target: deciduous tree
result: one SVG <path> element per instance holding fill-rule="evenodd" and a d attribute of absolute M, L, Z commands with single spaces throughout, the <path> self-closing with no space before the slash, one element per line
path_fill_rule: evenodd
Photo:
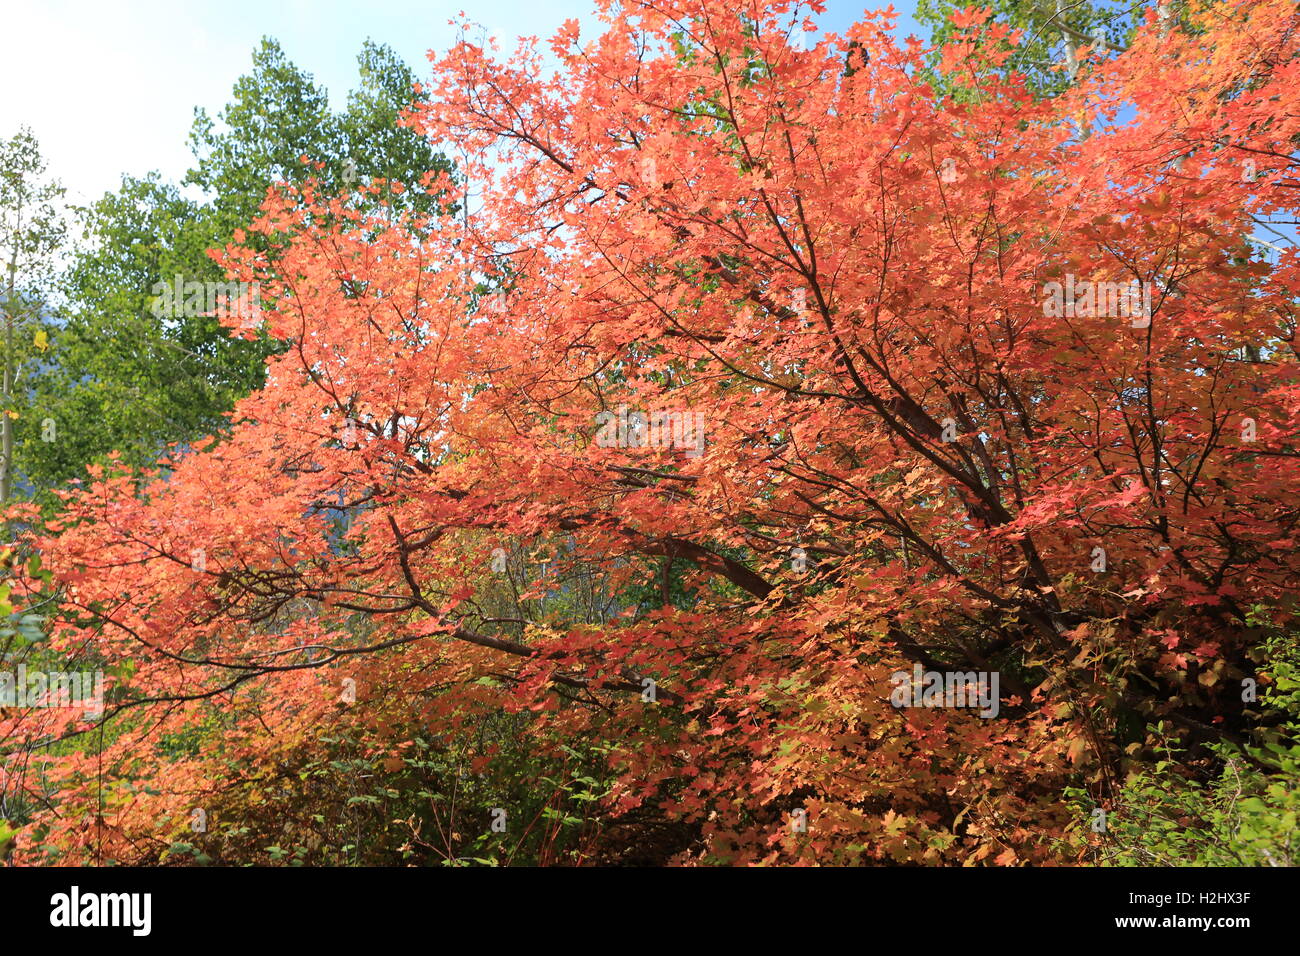
<path fill-rule="evenodd" d="M 51 646 L 117 671 L 107 708 L 115 734 L 98 753 L 57 757 L 41 773 L 39 790 L 60 812 L 35 814 L 29 856 L 132 858 L 175 837 L 192 807 L 216 798 L 240 762 L 276 767 L 278 754 L 336 724 L 359 729 L 371 753 L 401 761 L 410 748 L 391 720 L 452 728 L 487 698 L 527 714 L 550 736 L 601 740 L 615 781 L 597 810 L 609 820 L 649 810 L 693 828 L 679 859 L 730 862 L 1015 862 L 1061 860 L 1053 840 L 1083 826 L 1067 787 L 1110 807 L 1129 773 L 1155 757 L 1145 727 L 1161 723 L 1189 745 L 1247 739 L 1264 729 L 1242 686 L 1261 676 L 1268 641 L 1295 641 L 1298 257 L 1261 264 L 1244 251 L 1254 215 L 1296 211 L 1297 19 L 1291 2 L 1218 3 L 1190 14 L 1195 29 L 1162 31 L 1149 9 L 1129 48 L 1053 99 L 1036 98 L 1004 66 L 1006 27 L 964 10 L 939 62 L 979 94 L 955 104 L 920 81 L 927 51 L 894 42 L 880 14 L 812 43 L 791 42 L 788 5 L 666 0 L 602 7 L 609 28 L 592 39 L 567 22 L 549 42 L 559 73 L 528 43 L 502 61 L 467 41 L 439 56 L 410 124 L 466 153 L 485 200 L 463 223 L 370 215 L 312 183 L 265 205 L 262 218 L 224 250 L 231 274 L 262 283 L 277 340 L 265 387 L 239 403 L 232 435 L 142 476 L 110 466 L 68 499 L 61 522 L 27 542 L 48 578 L 26 575 L 27 601 L 52 600 Z M 505 620 L 485 600 L 506 555 L 537 546 L 521 606 L 563 593 L 583 574 L 609 610 Z M 895 674 L 922 670 L 1000 675 L 996 715 L 957 706 L 894 707 Z M 29 711 L 7 719 L 6 744 L 94 726 Z M 214 721 L 222 732 L 192 753 L 177 744 Z M 272 258 L 250 236 L 291 236 Z M 440 174 L 421 184 L 430 193 L 456 188 Z"/>

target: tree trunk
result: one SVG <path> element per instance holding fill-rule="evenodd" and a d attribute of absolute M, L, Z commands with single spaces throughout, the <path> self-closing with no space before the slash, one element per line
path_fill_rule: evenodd
<path fill-rule="evenodd" d="M 5 316 L 5 353 L 3 375 L 3 399 L 4 411 L 0 423 L 0 505 L 5 504 L 9 501 L 11 490 L 11 470 L 13 446 L 12 417 L 8 414 L 12 401 L 13 375 L 13 338 L 15 319 L 14 312 L 15 306 L 16 250 L 9 264 Z"/>

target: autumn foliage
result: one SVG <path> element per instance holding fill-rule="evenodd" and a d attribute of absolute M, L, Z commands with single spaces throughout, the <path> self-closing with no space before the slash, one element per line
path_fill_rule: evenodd
<path fill-rule="evenodd" d="M 1260 256 L 1257 220 L 1296 217 L 1300 82 L 1298 17 L 1290 0 L 1214 3 L 1191 13 L 1196 29 L 1161 30 L 1153 11 L 1125 53 L 1083 52 L 1079 83 L 1057 98 L 1034 99 L 1006 63 L 1019 38 L 969 10 L 940 61 L 951 97 L 922 81 L 927 50 L 892 38 L 885 15 L 867 15 L 841 37 L 807 32 L 785 4 L 658 0 L 603 8 L 608 29 L 590 38 L 567 22 L 547 44 L 498 54 L 469 39 L 437 57 L 406 121 L 466 159 L 456 174 L 404 185 L 443 196 L 452 215 L 372 216 L 326 185 L 273 191 L 249 231 L 277 237 L 220 253 L 233 278 L 260 284 L 265 332 L 284 343 L 262 388 L 237 404 L 229 434 L 169 454 L 154 472 L 97 471 L 43 524 L 27 510 L 11 600 L 46 616 L 47 650 L 107 674 L 106 726 L 73 710 L 8 709 L 0 719 L 6 788 L 33 803 L 18 861 L 162 861 L 205 806 L 216 834 L 269 807 L 311 829 L 307 768 L 337 758 L 337 741 L 397 777 L 426 745 L 479 735 L 470 774 L 490 773 L 514 740 L 551 768 L 579 758 L 606 786 L 584 806 L 589 827 L 567 860 L 617 861 L 616 841 L 659 847 L 657 862 L 1087 862 L 1086 822 L 1062 792 L 1080 786 L 1102 808 L 1133 768 L 1153 759 L 1151 726 L 1191 747 L 1253 733 L 1242 680 L 1259 678 L 1266 641 L 1295 632 L 1300 408 L 1296 253 Z M 925 669 L 1000 672 L 1000 711 L 891 706 L 891 673 Z M 1065 277 L 1139 285 L 1151 295 L 1150 320 L 1044 304 Z M 702 447 L 683 440 L 682 422 L 702 423 Z"/>

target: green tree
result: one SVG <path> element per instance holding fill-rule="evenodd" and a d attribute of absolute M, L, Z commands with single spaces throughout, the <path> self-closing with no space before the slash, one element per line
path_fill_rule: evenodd
<path fill-rule="evenodd" d="M 419 189 L 405 190 L 396 195 L 389 185 L 394 182 L 413 184 L 427 172 L 451 171 L 452 164 L 436 152 L 424 136 L 400 124 L 401 113 L 412 99 L 416 76 L 390 48 L 366 40 L 358 59 L 361 82 L 349 95 L 347 107 L 341 118 L 344 157 L 340 167 L 340 175 L 345 188 L 357 183 L 379 179 L 385 184 L 379 196 L 395 212 L 408 211 L 424 215 L 455 212 L 438 198 Z"/>
<path fill-rule="evenodd" d="M 1126 49 L 1135 29 L 1143 7 L 1104 0 L 990 0 L 975 5 L 991 10 L 993 20 L 1023 31 L 1021 43 L 1007 64 L 1007 69 L 1024 74 L 1027 87 L 1037 95 L 1050 96 L 1062 92 L 1072 84 L 1076 75 L 1075 56 L 1081 48 L 1089 46 L 1112 51 Z M 940 46 L 956 35 L 967 31 L 954 25 L 951 18 L 953 13 L 971 6 L 970 0 L 918 0 L 916 14 L 917 22 L 930 25 L 934 43 Z M 965 94 L 932 72 L 927 78 L 940 91 L 960 99 Z M 1163 16 L 1174 16 L 1173 3 L 1161 5 Z"/>
<path fill-rule="evenodd" d="M 153 461 L 169 441 L 185 441 L 219 430 L 235 400 L 262 383 L 268 342 L 233 339 L 215 317 L 199 315 L 172 319 L 155 316 L 155 284 L 175 280 L 220 281 L 221 271 L 204 250 L 223 241 L 209 210 L 152 174 L 142 179 L 123 177 L 122 188 L 80 211 L 85 240 L 63 275 L 64 305 L 61 324 L 52 332 L 51 364 L 33 384 L 33 413 L 24 418 L 18 459 L 24 475 L 39 489 L 82 475 L 86 464 L 116 449 L 132 464 Z M 53 422 L 57 440 L 49 441 L 49 422 Z"/>
<path fill-rule="evenodd" d="M 0 504 L 9 500 L 12 488 L 14 453 L 14 419 L 21 414 L 16 404 L 18 378 L 30 365 L 33 347 L 39 351 L 47 347 L 48 331 L 36 327 L 30 348 L 17 340 L 24 330 L 39 325 L 53 257 L 63 241 L 65 229 L 59 204 L 64 188 L 46 175 L 46 164 L 40 152 L 39 143 L 29 129 L 22 129 L 13 137 L 0 141 L 0 252 L 5 262 L 3 392 L 0 396 Z"/>
<path fill-rule="evenodd" d="M 214 119 L 198 108 L 189 141 L 197 162 L 184 181 L 209 193 L 214 216 L 223 237 L 254 219 L 269 186 L 282 182 L 298 186 L 312 176 L 340 192 L 352 192 L 354 186 L 377 179 L 412 184 L 427 172 L 452 169 L 419 132 L 398 125 L 401 113 L 413 101 L 415 75 L 389 47 L 366 40 L 358 57 L 360 83 L 349 95 L 344 111 L 331 112 L 327 91 L 289 61 L 276 41 L 266 37 L 253 56 L 254 71 L 236 82 L 233 99 Z M 385 188 L 380 194 L 394 209 L 430 213 L 438 211 L 437 200 L 418 190 L 395 192 Z"/>
<path fill-rule="evenodd" d="M 202 107 L 196 108 L 189 143 L 197 162 L 184 179 L 185 184 L 199 187 L 209 197 L 208 210 L 215 232 L 227 237 L 254 219 L 269 187 L 281 182 L 300 184 L 313 172 L 301 161 L 304 156 L 320 159 L 339 157 L 343 144 L 340 119 L 331 111 L 327 91 L 287 59 L 277 41 L 266 37 L 253 55 L 253 71 L 235 81 L 230 102 L 213 119 Z"/>
<path fill-rule="evenodd" d="M 84 237 L 65 273 L 62 288 L 64 301 L 46 368 L 33 384 L 31 414 L 24 416 L 16 465 L 30 483 L 43 490 L 83 475 L 85 466 L 115 450 L 131 465 L 150 464 L 171 443 L 184 443 L 221 431 L 236 400 L 263 383 L 266 357 L 277 347 L 268 338 L 237 339 L 212 315 L 156 315 L 157 290 L 177 282 L 221 283 L 226 277 L 207 251 L 227 244 L 237 230 L 256 218 L 269 189 L 283 182 L 298 187 L 311 177 L 374 208 L 386 197 L 393 211 L 438 212 L 437 199 L 420 190 L 386 191 L 363 200 L 352 187 L 375 178 L 411 182 L 426 171 L 451 168 L 420 133 L 397 125 L 400 113 L 413 98 L 413 73 L 389 48 L 366 41 L 358 58 L 360 79 L 342 111 L 332 111 L 327 92 L 290 61 L 276 42 L 268 37 L 253 54 L 253 70 L 235 83 L 229 103 L 214 117 L 197 108 L 189 141 L 196 161 L 180 186 L 164 182 L 156 173 L 140 178 L 125 176 L 120 189 L 79 210 Z M 58 440 L 50 442 L 40 423 L 56 422 Z"/>

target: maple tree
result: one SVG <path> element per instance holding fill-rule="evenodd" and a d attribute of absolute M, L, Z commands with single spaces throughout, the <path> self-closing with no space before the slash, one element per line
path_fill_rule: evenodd
<path fill-rule="evenodd" d="M 566 22 L 544 51 L 532 42 L 501 58 L 468 39 L 440 55 L 405 122 L 464 154 L 481 203 L 455 222 L 414 211 L 381 218 L 314 183 L 276 191 L 222 257 L 232 276 L 261 284 L 268 332 L 286 347 L 268 360 L 267 384 L 237 404 L 230 436 L 144 472 L 104 467 L 10 553 L 14 606 L 46 615 L 44 651 L 103 667 L 110 685 L 103 721 L 60 709 L 4 713 L 5 780 L 35 804 L 18 859 L 157 861 L 188 834 L 194 807 L 216 807 L 231 826 L 285 800 L 338 739 L 396 780 L 421 763 L 416 738 L 504 713 L 541 759 L 582 751 L 592 810 L 611 822 L 651 813 L 687 828 L 664 856 L 678 862 L 1041 862 L 1091 859 L 1099 836 L 1060 843 L 1087 828 L 1066 789 L 1110 807 L 1132 769 L 1154 759 L 1154 724 L 1189 746 L 1254 739 L 1261 724 L 1242 683 L 1267 677 L 1266 648 L 1294 644 L 1299 398 L 1295 251 L 1262 262 L 1249 245 L 1258 219 L 1296 213 L 1297 16 L 1290 2 L 1214 3 L 1185 13 L 1195 29 L 1158 30 L 1151 10 L 1123 54 L 1083 51 L 1078 81 L 1053 99 L 1035 98 L 1004 64 L 1019 36 L 975 8 L 957 13 L 940 64 L 971 95 L 945 100 L 918 79 L 929 61 L 922 43 L 894 41 L 883 13 L 816 40 L 804 6 L 671 0 L 601 7 L 608 29 L 592 40 Z M 917 666 L 1001 674 L 999 713 L 891 704 L 890 675 Z M 1053 309 L 1047 289 L 1078 288 L 1073 277 L 1140 287 L 1150 313 L 1108 314 L 1092 293 Z M 374 183 L 373 195 L 413 188 L 456 197 L 463 185 L 441 171 L 412 184 Z M 30 742 L 62 738 L 82 745 L 40 753 Z M 472 770 L 490 774 L 497 745 L 482 750 Z M 271 261 L 253 236 L 279 237 Z"/>

